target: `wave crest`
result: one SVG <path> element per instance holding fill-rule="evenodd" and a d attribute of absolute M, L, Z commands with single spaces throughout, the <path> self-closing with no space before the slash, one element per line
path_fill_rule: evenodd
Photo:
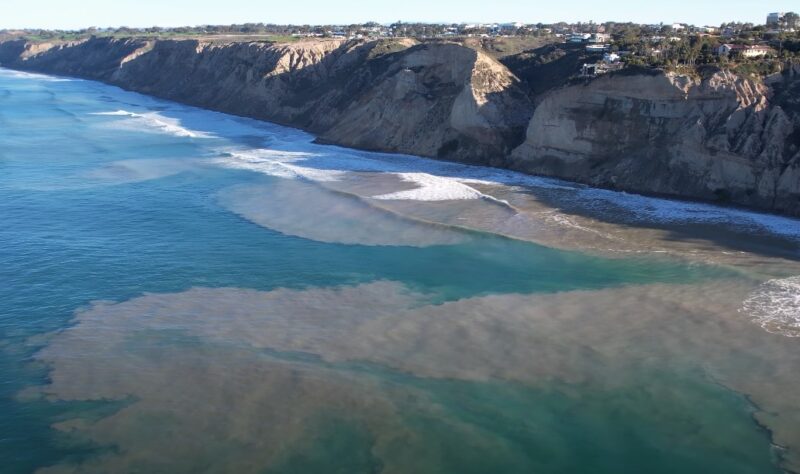
<path fill-rule="evenodd" d="M 198 138 L 213 138 L 214 134 L 189 129 L 181 126 L 180 120 L 167 117 L 154 112 L 140 113 L 131 112 L 124 110 L 115 110 L 117 111 L 91 113 L 91 115 L 128 117 L 147 129 L 179 137 Z"/>

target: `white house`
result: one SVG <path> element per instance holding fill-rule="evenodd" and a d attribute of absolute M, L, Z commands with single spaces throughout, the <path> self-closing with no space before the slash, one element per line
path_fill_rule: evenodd
<path fill-rule="evenodd" d="M 590 36 L 590 37 L 588 41 L 590 43 L 605 43 L 611 40 L 611 35 L 603 33 L 595 33 Z"/>
<path fill-rule="evenodd" d="M 718 46 L 716 50 L 717 54 L 720 56 L 726 56 L 730 54 L 734 49 L 735 45 L 729 44 L 723 44 L 719 46 Z"/>
<path fill-rule="evenodd" d="M 568 41 L 572 43 L 579 43 L 588 42 L 591 37 L 591 34 L 587 33 L 573 33 L 568 37 Z"/>
<path fill-rule="evenodd" d="M 766 46 L 758 45 L 754 46 L 748 46 L 741 51 L 741 56 L 748 58 L 762 57 L 767 56 L 773 53 L 772 49 Z"/>
<path fill-rule="evenodd" d="M 586 47 L 586 52 L 589 53 L 596 53 L 605 52 L 609 47 L 609 45 L 601 44 L 588 44 Z"/>
<path fill-rule="evenodd" d="M 717 49 L 717 54 L 721 56 L 736 56 L 746 58 L 764 57 L 773 53 L 772 49 L 766 46 L 760 45 L 746 45 L 722 44 Z"/>
<path fill-rule="evenodd" d="M 524 23 L 518 22 L 513 22 L 511 23 L 504 23 L 500 25 L 500 29 L 507 31 L 512 30 L 516 30 L 524 27 L 525 25 Z"/>

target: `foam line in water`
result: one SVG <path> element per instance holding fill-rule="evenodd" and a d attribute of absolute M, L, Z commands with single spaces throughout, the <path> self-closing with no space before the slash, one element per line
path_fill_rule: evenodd
<path fill-rule="evenodd" d="M 75 81 L 78 79 L 66 78 L 34 73 L 27 72 L 9 69 L 0 67 L 0 76 L 7 78 L 16 78 L 30 80 L 35 80 L 51 82 L 68 82 Z"/>
<path fill-rule="evenodd" d="M 242 169 L 282 178 L 300 178 L 319 182 L 335 180 L 342 176 L 343 171 L 317 169 L 293 164 L 314 156 L 310 153 L 274 150 L 266 149 L 256 149 L 247 151 L 237 150 L 230 150 L 223 152 L 223 156 L 215 159 L 213 163 L 234 169 Z"/>
<path fill-rule="evenodd" d="M 763 284 L 745 300 L 741 311 L 749 315 L 757 323 L 769 332 L 790 337 L 800 337 L 800 275 L 788 278 L 770 280 Z"/>
<path fill-rule="evenodd" d="M 417 188 L 373 195 L 376 200 L 413 200 L 426 201 L 485 198 L 490 197 L 471 186 L 476 184 L 512 186 L 546 195 L 548 200 L 595 213 L 600 216 L 607 214 L 625 222 L 649 224 L 722 224 L 748 232 L 764 232 L 800 240 L 800 221 L 790 218 L 706 204 L 657 198 L 635 194 L 598 189 L 551 179 L 530 176 L 510 171 L 452 163 L 447 163 L 403 155 L 392 155 L 356 151 L 294 142 L 289 151 L 244 150 L 227 154 L 219 163 L 225 166 L 242 168 L 284 178 L 305 178 L 317 181 L 328 181 L 338 179 L 348 172 L 387 173 L 397 175 L 406 181 L 416 184 Z"/>
<path fill-rule="evenodd" d="M 407 155 L 369 152 L 316 144 L 312 135 L 295 129 L 172 103 L 136 93 L 103 87 L 103 93 L 119 104 L 131 103 L 159 109 L 162 113 L 149 112 L 137 113 L 122 109 L 99 114 L 125 116 L 135 122 L 140 122 L 156 131 L 187 137 L 218 137 L 231 140 L 234 145 L 242 135 L 259 135 L 265 141 L 273 140 L 278 151 L 305 153 L 305 157 L 286 165 L 275 167 L 265 163 L 242 165 L 254 171 L 298 179 L 325 180 L 336 179 L 336 172 L 361 171 L 388 173 L 420 173 L 442 178 L 441 185 L 448 179 L 467 185 L 479 183 L 522 187 L 547 196 L 555 205 L 568 204 L 579 210 L 610 216 L 625 223 L 639 223 L 647 225 L 672 224 L 721 224 L 748 233 L 768 233 L 800 241 L 800 222 L 796 219 L 706 204 L 649 197 L 640 195 L 592 188 L 551 178 L 536 177 L 508 170 L 444 162 Z M 20 72 L 0 68 L 0 74 L 50 80 L 65 80 L 55 77 Z M 424 192 L 400 194 L 406 199 L 434 196 L 429 189 Z M 259 147 L 240 147 L 240 153 L 264 153 Z M 451 195 L 456 186 L 448 183 L 448 191 L 436 191 L 435 196 Z M 240 157 L 229 156 L 225 166 L 229 166 Z M 465 192 L 461 196 L 475 196 Z"/>
<path fill-rule="evenodd" d="M 433 196 L 453 196 L 460 199 L 472 199 L 482 197 L 477 191 L 466 190 L 464 185 L 475 184 L 485 184 L 530 185 L 538 188 L 572 190 L 578 186 L 566 182 L 560 183 L 555 180 L 525 175 L 505 170 L 438 161 L 406 155 L 400 155 L 352 150 L 334 146 L 320 145 L 300 140 L 294 140 L 288 143 L 280 143 L 276 149 L 230 148 L 220 148 L 219 153 L 226 159 L 219 163 L 236 167 L 236 161 L 267 163 L 278 161 L 285 162 L 290 161 L 297 166 L 320 171 L 341 172 L 386 173 L 396 174 L 405 179 L 427 189 L 423 192 L 415 194 L 419 198 L 429 198 Z M 413 194 L 401 195 L 401 199 L 413 199 Z M 273 170 L 266 167 L 261 171 L 271 175 Z M 435 191 L 433 187 L 446 187 L 447 190 Z"/>
<path fill-rule="evenodd" d="M 191 130 L 182 126 L 180 120 L 162 115 L 155 112 L 137 113 L 124 110 L 118 110 L 114 111 L 93 113 L 90 115 L 106 116 L 128 117 L 136 124 L 147 130 L 171 135 L 179 137 L 198 138 L 211 138 L 216 136 L 206 132 Z"/>
<path fill-rule="evenodd" d="M 387 192 L 390 197 L 416 200 L 457 196 L 474 199 L 476 194 L 465 188 L 475 184 L 518 186 L 547 197 L 555 206 L 568 205 L 578 210 L 613 217 L 615 221 L 648 225 L 671 224 L 722 224 L 746 233 L 768 233 L 800 241 L 800 222 L 796 219 L 706 204 L 657 198 L 628 193 L 597 189 L 556 179 L 532 176 L 508 170 L 438 161 L 413 156 L 352 150 L 336 146 L 314 144 L 312 135 L 301 131 L 267 123 L 181 105 L 130 92 L 104 87 L 103 93 L 119 104 L 121 109 L 99 114 L 126 118 L 139 127 L 183 137 L 215 137 L 230 140 L 229 148 L 220 150 L 221 158 L 216 164 L 289 178 L 328 181 L 340 178 L 342 173 L 347 171 L 426 175 L 433 176 L 421 190 L 406 190 L 399 193 Z M 240 138 L 245 135 L 269 143 L 269 148 L 254 146 L 242 147 Z M 142 104 L 160 112 L 130 112 L 123 104 Z M 277 166 L 265 155 L 265 150 L 284 154 Z M 22 76 L 28 74 L 0 69 L 5 74 Z M 262 161 L 254 162 L 245 157 L 251 154 L 261 157 Z M 286 160 L 286 154 L 294 154 L 291 160 Z M 230 148 L 237 148 L 236 154 L 230 153 Z"/>
<path fill-rule="evenodd" d="M 459 200 L 479 199 L 486 195 L 465 184 L 456 180 L 424 173 L 397 173 L 402 180 L 413 183 L 418 186 L 413 189 L 373 196 L 374 199 L 385 200 L 407 200 L 430 201 Z"/>
<path fill-rule="evenodd" d="M 723 224 L 754 232 L 767 232 L 800 240 L 800 223 L 797 219 L 701 203 L 650 197 L 637 194 L 585 187 L 577 191 L 572 199 L 581 203 L 587 209 L 596 209 L 602 212 L 605 204 L 623 208 L 628 213 L 622 217 L 628 217 L 634 221 L 656 223 L 698 223 Z"/>

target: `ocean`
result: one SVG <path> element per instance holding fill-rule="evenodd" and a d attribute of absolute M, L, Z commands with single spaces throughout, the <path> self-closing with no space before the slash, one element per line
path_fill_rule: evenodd
<path fill-rule="evenodd" d="M 315 144 L 313 136 L 294 129 L 167 102 L 96 82 L 0 70 L 0 464 L 4 473 L 112 472 L 429 473 L 775 473 L 800 470 L 800 220 L 728 208 L 620 193 L 507 171 Z"/>

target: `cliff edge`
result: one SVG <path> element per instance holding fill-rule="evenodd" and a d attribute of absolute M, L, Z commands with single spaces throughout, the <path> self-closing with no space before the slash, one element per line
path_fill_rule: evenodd
<path fill-rule="evenodd" d="M 765 83 L 741 77 L 727 71 L 713 70 L 700 77 L 661 73 L 606 76 L 584 84 L 562 88 L 545 95 L 529 124 L 526 141 L 512 153 L 510 166 L 527 172 L 565 178 L 603 187 L 732 203 L 797 215 L 800 210 L 800 117 L 791 101 L 800 87 L 799 68 L 793 68 Z"/>
<path fill-rule="evenodd" d="M 506 68 L 490 57 L 473 49 L 451 43 L 421 44 L 409 39 L 375 41 L 307 40 L 286 44 L 259 42 L 216 43 L 193 40 L 156 40 L 96 38 L 74 43 L 38 43 L 12 42 L 0 43 L 0 63 L 8 67 L 95 79 L 130 90 L 211 109 L 302 128 L 318 135 L 321 141 L 366 149 L 405 153 L 475 163 L 495 162 L 490 157 L 503 157 L 522 142 L 533 108 L 518 79 Z"/>
<path fill-rule="evenodd" d="M 315 133 L 320 141 L 365 149 L 413 154 L 456 161 L 503 167 L 621 190 L 714 201 L 800 216 L 800 65 L 787 66 L 784 71 L 763 81 L 739 76 L 729 71 L 707 69 L 694 76 L 655 71 L 625 71 L 590 80 L 572 81 L 559 67 L 571 64 L 572 53 L 551 45 L 502 58 L 502 63 L 486 48 L 455 42 L 421 43 L 412 39 L 358 40 L 305 40 L 289 43 L 93 38 L 76 42 L 32 43 L 21 40 L 0 42 L 0 62 L 4 67 L 87 78 L 183 103 L 301 128 Z"/>

